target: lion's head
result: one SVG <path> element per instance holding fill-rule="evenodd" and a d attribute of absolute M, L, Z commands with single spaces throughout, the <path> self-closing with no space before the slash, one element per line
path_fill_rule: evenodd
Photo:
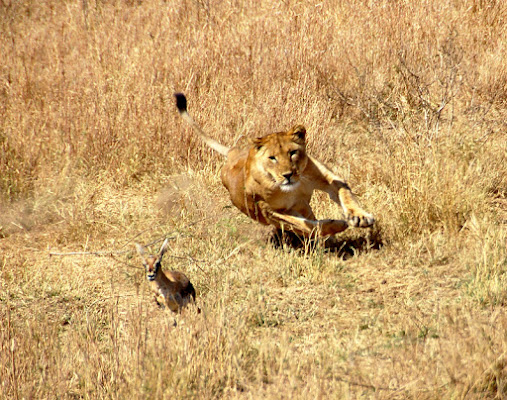
<path fill-rule="evenodd" d="M 286 132 L 280 132 L 267 135 L 253 140 L 252 142 L 253 146 L 251 152 L 251 172 L 255 177 L 272 190 L 279 189 L 285 192 L 289 192 L 296 188 L 300 183 L 302 173 L 307 165 L 308 159 L 306 152 L 306 142 L 305 140 L 306 130 L 302 125 L 298 125 Z"/>

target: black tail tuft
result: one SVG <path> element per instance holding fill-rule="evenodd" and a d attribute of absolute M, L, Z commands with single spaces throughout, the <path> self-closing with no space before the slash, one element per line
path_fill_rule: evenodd
<path fill-rule="evenodd" d="M 188 111 L 187 110 L 187 101 L 185 95 L 182 93 L 175 93 L 174 95 L 176 98 L 176 105 L 180 113 Z"/>

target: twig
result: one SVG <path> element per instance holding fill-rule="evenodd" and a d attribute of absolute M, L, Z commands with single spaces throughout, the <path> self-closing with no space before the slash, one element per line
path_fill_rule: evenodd
<path fill-rule="evenodd" d="M 106 256 L 111 257 L 118 261 L 115 257 L 115 255 L 118 255 L 131 253 L 131 250 L 103 250 L 101 251 L 88 251 L 66 252 L 49 252 L 49 256 L 84 256 L 88 255 L 101 256 Z M 147 247 L 151 246 L 165 239 L 172 240 L 177 238 L 177 236 L 173 236 L 167 237 L 165 234 L 163 237 L 159 238 L 152 242 L 145 245 Z M 142 234 L 150 229 L 147 229 L 140 232 L 133 237 L 120 247 L 120 249 L 124 248 Z M 206 217 L 189 224 L 186 226 L 188 227 L 192 226 L 210 218 L 211 217 Z M 141 269 L 140 267 L 136 267 L 127 263 L 125 263 L 128 267 L 132 268 Z M 195 262 L 197 260 L 191 259 Z M 233 254 L 231 254 L 228 258 Z"/>
<path fill-rule="evenodd" d="M 390 388 L 372 385 L 370 384 L 361 383 L 352 381 L 348 379 L 342 378 L 344 377 L 335 376 L 334 379 L 341 382 L 346 383 L 353 386 L 361 387 L 376 390 L 374 391 L 379 391 L 381 390 L 386 391 L 390 391 L 394 392 L 400 390 L 397 388 Z"/>
<path fill-rule="evenodd" d="M 104 251 L 90 251 L 68 252 L 51 252 L 50 251 L 49 256 L 64 256 L 85 255 L 107 256 L 112 256 L 115 254 L 125 254 L 131 252 L 127 250 L 120 251 L 110 250 L 106 250 Z"/>
<path fill-rule="evenodd" d="M 136 266 L 129 263 L 125 261 L 119 259 L 115 256 L 111 254 L 110 258 L 111 257 L 114 260 L 119 263 L 121 263 L 130 268 L 137 269 L 143 269 L 142 267 Z"/>
<path fill-rule="evenodd" d="M 249 244 L 255 240 L 253 239 L 250 240 L 239 245 L 235 248 L 225 257 L 216 261 L 217 264 L 221 262 L 225 262 L 226 261 L 230 258 L 238 253 L 241 248 Z"/>
<path fill-rule="evenodd" d="M 144 233 L 148 231 L 153 228 L 150 227 L 140 232 L 133 237 L 129 240 L 122 246 L 120 247 L 121 249 L 125 248 L 128 244 L 132 243 L 135 239 Z"/>
<path fill-rule="evenodd" d="M 145 245 L 145 247 L 149 247 L 162 241 L 166 239 L 166 237 L 161 237 Z M 173 237 L 167 237 L 168 240 L 172 240 L 176 238 L 176 236 L 171 236 Z"/>
<path fill-rule="evenodd" d="M 119 295 L 104 297 L 101 298 L 96 300 L 89 305 L 92 306 L 103 300 L 106 300 L 118 298 L 133 297 L 137 295 L 138 294 L 128 294 L 124 295 Z"/>
<path fill-rule="evenodd" d="M 11 224 L 20 229 L 25 230 L 26 230 L 26 228 L 20 224 L 16 223 L 13 221 L 11 221 Z"/>
<path fill-rule="evenodd" d="M 164 235 L 164 236 L 151 242 L 147 244 L 145 244 L 145 247 L 149 247 L 162 241 L 166 239 L 167 237 L 170 241 L 174 239 L 178 236 L 174 236 L 168 237 Z M 212 217 L 207 217 L 193 222 L 187 225 L 186 226 L 186 227 L 190 227 L 206 220 L 210 219 Z M 141 234 L 147 231 L 148 229 L 138 234 L 133 238 L 129 240 L 126 244 L 121 247 L 124 247 L 130 243 L 137 237 Z M 180 235 L 180 237 L 185 237 L 182 235 Z"/>
<path fill-rule="evenodd" d="M 183 256 L 173 255 L 169 255 L 166 257 L 169 257 L 184 260 L 188 260 L 196 264 L 199 263 L 204 263 L 207 261 L 205 260 L 200 260 L 195 258 L 190 255 Z"/>

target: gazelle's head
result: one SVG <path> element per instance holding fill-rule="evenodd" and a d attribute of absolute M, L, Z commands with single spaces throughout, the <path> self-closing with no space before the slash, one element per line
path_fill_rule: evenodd
<path fill-rule="evenodd" d="M 154 281 L 161 268 L 161 261 L 164 254 L 167 248 L 168 240 L 169 239 L 165 239 L 157 255 L 150 254 L 146 255 L 146 248 L 138 243 L 135 244 L 138 253 L 141 258 L 143 265 L 145 269 L 147 279 L 150 281 Z"/>

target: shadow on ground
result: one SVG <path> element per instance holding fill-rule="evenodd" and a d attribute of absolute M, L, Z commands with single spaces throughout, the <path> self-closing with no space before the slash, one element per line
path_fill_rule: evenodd
<path fill-rule="evenodd" d="M 364 235 L 357 237 L 346 237 L 334 236 L 324 239 L 311 239 L 300 236 L 294 233 L 277 229 L 272 231 L 267 241 L 277 249 L 288 248 L 297 250 L 312 251 L 323 248 L 325 252 L 334 253 L 339 257 L 346 259 L 358 254 L 381 249 L 384 244 L 379 230 L 375 229 L 371 229 L 363 230 Z"/>

